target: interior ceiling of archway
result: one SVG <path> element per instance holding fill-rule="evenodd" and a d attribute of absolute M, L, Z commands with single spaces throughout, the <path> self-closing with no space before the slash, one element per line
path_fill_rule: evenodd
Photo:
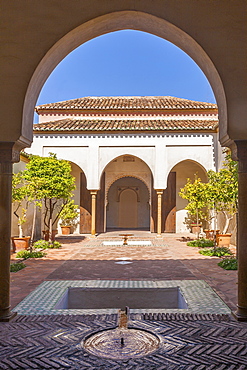
<path fill-rule="evenodd" d="M 189 160 L 184 160 L 176 164 L 171 170 L 171 172 L 174 171 L 180 171 L 181 169 L 184 171 L 186 171 L 186 167 L 189 167 L 191 172 L 192 172 L 193 170 L 195 175 L 199 173 L 199 177 L 203 177 L 202 178 L 203 181 L 207 181 L 207 172 L 205 168 L 198 162 L 194 161 L 187 159 Z"/>
<path fill-rule="evenodd" d="M 81 44 L 93 38 L 108 32 L 124 29 L 132 29 L 141 30 L 161 37 L 170 41 L 179 47 L 192 57 L 204 72 L 208 79 L 215 93 L 217 99 L 220 104 L 220 117 L 221 125 L 224 125 L 224 114 L 226 114 L 225 97 L 223 86 L 217 71 L 209 57 L 203 50 L 199 44 L 187 34 L 177 27 L 162 19 L 144 13 L 129 11 L 115 13 L 111 13 L 88 22 L 78 27 L 59 40 L 47 53 L 38 66 L 30 82 L 25 101 L 23 113 L 24 122 L 28 124 L 32 115 L 29 108 L 33 109 L 39 93 L 44 83 L 52 71 L 61 60 L 73 50 Z M 92 21 L 94 26 L 91 26 Z"/>

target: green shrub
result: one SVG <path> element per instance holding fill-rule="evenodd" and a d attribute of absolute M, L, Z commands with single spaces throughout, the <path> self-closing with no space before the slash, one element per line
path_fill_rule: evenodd
<path fill-rule="evenodd" d="M 54 248 L 56 249 L 61 247 L 61 243 L 60 243 L 56 241 L 55 241 L 51 243 L 48 242 L 50 241 L 46 241 L 42 239 L 37 241 L 33 244 L 33 248 L 38 249 L 54 249 Z"/>
<path fill-rule="evenodd" d="M 39 240 L 33 243 L 33 248 L 38 249 L 45 249 L 49 248 L 49 242 L 45 240 L 41 239 L 42 240 Z"/>
<path fill-rule="evenodd" d="M 60 243 L 57 241 L 52 241 L 54 242 L 50 244 L 48 248 L 55 249 L 61 248 L 61 243 Z"/>
<path fill-rule="evenodd" d="M 228 247 L 217 247 L 215 248 L 205 248 L 200 250 L 199 253 L 203 255 L 210 256 L 215 256 L 219 257 L 224 256 L 228 256 L 232 255 L 232 253 Z"/>
<path fill-rule="evenodd" d="M 17 262 L 19 263 L 14 263 L 10 264 L 10 272 L 17 272 L 22 269 L 26 267 L 26 265 L 22 262 Z"/>
<path fill-rule="evenodd" d="M 237 259 L 233 257 L 229 257 L 231 258 L 226 258 L 220 262 L 218 263 L 218 267 L 219 266 L 226 270 L 237 270 L 238 268 L 238 266 Z"/>
<path fill-rule="evenodd" d="M 25 259 L 32 258 L 41 258 L 45 256 L 47 254 L 41 251 L 35 251 L 31 252 L 27 250 L 22 250 L 20 251 L 16 254 L 16 258 L 21 258 Z"/>
<path fill-rule="evenodd" d="M 200 239 L 199 239 L 187 242 L 187 244 L 188 246 L 204 248 L 209 248 L 214 246 L 214 242 L 211 240 L 202 238 Z"/>

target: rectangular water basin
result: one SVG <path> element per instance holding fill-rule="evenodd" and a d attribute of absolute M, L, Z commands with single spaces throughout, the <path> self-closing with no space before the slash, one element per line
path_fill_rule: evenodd
<path fill-rule="evenodd" d="M 132 309 L 187 309 L 188 306 L 179 288 L 180 287 L 158 288 L 140 288 L 142 289 L 134 288 L 93 288 L 69 287 L 54 307 L 56 309 L 104 309 L 119 308 L 123 309 L 127 306 Z"/>

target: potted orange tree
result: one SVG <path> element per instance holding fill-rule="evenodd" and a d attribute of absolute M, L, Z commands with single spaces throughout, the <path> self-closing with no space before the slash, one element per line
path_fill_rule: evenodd
<path fill-rule="evenodd" d="M 214 221 L 214 228 L 213 232 L 217 245 L 229 245 L 230 243 L 231 233 L 228 232 L 231 220 L 233 219 L 237 212 L 238 208 L 238 173 L 237 162 L 232 160 L 230 154 L 227 154 L 224 166 L 221 170 L 217 172 L 210 170 L 207 172 L 208 178 L 208 183 L 202 183 L 200 179 L 196 175 L 193 183 L 190 179 L 187 179 L 187 183 L 184 188 L 181 189 L 179 195 L 183 198 L 188 200 L 188 204 L 186 207 L 190 215 L 194 216 L 197 220 L 197 225 L 199 219 L 204 219 L 209 225 L 213 219 Z M 222 214 L 224 219 L 224 223 L 221 234 L 218 228 L 217 222 L 219 214 Z"/>
<path fill-rule="evenodd" d="M 217 223 L 218 214 L 221 213 L 224 219 L 224 224 L 222 229 L 222 233 L 216 233 L 216 244 L 221 246 L 222 245 L 229 245 L 232 234 L 228 232 L 231 221 L 237 213 L 238 209 L 238 166 L 237 162 L 232 160 L 229 152 L 226 156 L 226 159 L 224 163 L 224 167 L 218 172 L 212 171 L 208 171 L 208 177 L 209 181 L 207 185 L 207 194 L 206 196 L 209 208 L 215 213 Z"/>
<path fill-rule="evenodd" d="M 45 230 L 43 231 L 45 239 L 51 242 L 53 241 L 57 230 L 54 228 L 58 221 L 62 210 L 72 196 L 72 192 L 75 188 L 75 180 L 71 173 L 71 166 L 68 161 L 57 158 L 55 154 L 49 152 L 49 157 L 41 157 L 37 155 L 30 156 L 30 160 L 27 164 L 24 173 L 24 178 L 30 185 L 33 184 L 33 190 L 32 199 L 38 199 L 43 211 L 43 223 Z"/>
<path fill-rule="evenodd" d="M 78 214 L 78 206 L 74 204 L 74 200 L 69 200 L 64 206 L 60 213 L 59 218 L 60 216 L 60 224 L 62 232 L 63 235 L 67 235 L 71 234 L 72 228 L 77 224 Z"/>
<path fill-rule="evenodd" d="M 30 192 L 28 185 L 23 176 L 23 172 L 21 171 L 13 175 L 12 182 L 12 201 L 14 210 L 13 211 L 14 215 L 18 218 L 18 224 L 19 236 L 12 236 L 12 248 L 14 253 L 19 250 L 26 249 L 26 251 L 29 247 L 30 241 L 30 236 L 25 236 L 23 233 L 23 226 L 26 222 L 26 218 L 28 199 Z M 26 203 L 25 208 L 23 205 L 24 201 Z"/>
<path fill-rule="evenodd" d="M 197 234 L 198 238 L 201 230 L 203 220 L 207 220 L 208 216 L 206 205 L 205 190 L 206 184 L 202 182 L 200 178 L 195 173 L 194 182 L 188 177 L 187 182 L 184 187 L 180 189 L 179 195 L 184 199 L 188 200 L 188 205 L 184 208 L 188 211 L 188 215 L 185 221 L 186 223 L 190 222 L 191 232 Z"/>

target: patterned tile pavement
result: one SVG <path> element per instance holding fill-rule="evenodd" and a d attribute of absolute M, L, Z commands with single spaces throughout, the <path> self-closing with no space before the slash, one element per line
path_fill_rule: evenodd
<path fill-rule="evenodd" d="M 67 281 L 48 281 L 44 282 L 25 298 L 14 310 L 22 315 L 57 314 L 92 314 L 117 313 L 118 309 L 117 304 L 114 308 L 100 309 L 91 308 L 89 309 L 59 309 L 55 307 L 67 292 L 68 288 L 88 288 L 109 289 L 119 289 L 115 294 L 118 295 L 122 288 L 138 289 L 139 290 L 147 288 L 152 289 L 173 288 L 179 287 L 182 295 L 187 303 L 188 308 L 171 309 L 165 308 L 154 309 L 154 308 L 145 309 L 139 308 L 131 308 L 130 312 L 137 313 L 148 313 L 179 312 L 215 314 L 230 314 L 230 310 L 227 306 L 204 281 L 194 280 L 178 280 L 140 281 L 96 280 Z M 125 305 L 128 305 L 127 300 Z"/>
<path fill-rule="evenodd" d="M 116 327 L 117 319 L 116 315 L 56 316 L 20 316 L 10 323 L 0 323 L 0 369 L 6 370 L 11 369 L 69 369 L 74 370 L 78 369 L 103 370 L 108 369 L 115 370 L 120 369 L 135 370 L 243 370 L 247 368 L 247 323 L 239 323 L 232 320 L 229 316 L 203 315 L 168 315 L 150 315 L 146 317 L 132 317 L 130 327 L 144 330 L 156 334 L 160 340 L 159 348 L 151 354 L 138 358 L 127 358 L 123 360 L 116 360 L 109 358 L 98 357 L 87 352 L 83 347 L 83 342 L 87 337 L 96 332 Z"/>
<path fill-rule="evenodd" d="M 173 313 L 161 315 L 157 313 L 144 316 L 140 314 L 132 318 L 134 326 L 154 332 L 160 336 L 163 345 L 154 354 L 137 359 L 129 359 L 125 361 L 98 358 L 87 353 L 81 346 L 81 341 L 91 333 L 116 326 L 116 314 L 95 315 L 51 315 L 34 316 L 19 315 L 10 323 L 0 323 L 0 369 L 131 369 L 206 370 L 210 369 L 221 370 L 247 369 L 247 323 L 238 323 L 230 315 Z M 60 250 L 50 250 L 45 258 L 38 260 L 29 260 L 25 262 L 26 268 L 16 273 L 11 273 L 11 300 L 13 308 L 43 282 L 51 280 L 59 281 L 72 280 L 106 280 L 147 281 L 200 280 L 206 281 L 232 310 L 236 309 L 237 271 L 226 271 L 218 267 L 219 258 L 201 256 L 195 248 L 187 247 L 185 242 L 181 239 L 182 235 L 165 234 L 159 239 L 146 232 L 135 233 L 133 240 L 150 240 L 153 246 L 103 246 L 102 242 L 106 240 L 110 241 L 119 240 L 118 232 L 103 234 L 94 239 L 74 237 L 61 239 L 63 246 Z M 116 264 L 117 258 L 127 258 L 133 263 L 120 265 Z"/>

